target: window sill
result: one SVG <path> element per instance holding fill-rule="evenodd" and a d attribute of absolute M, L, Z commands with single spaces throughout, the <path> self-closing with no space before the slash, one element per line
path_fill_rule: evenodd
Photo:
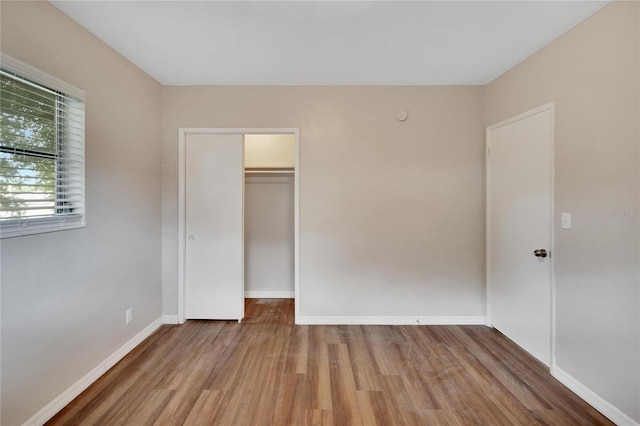
<path fill-rule="evenodd" d="M 39 218 L 10 219 L 0 221 L 0 237 L 1 239 L 51 232 L 81 228 L 86 226 L 85 222 L 84 215 L 70 215 L 68 216 L 55 216 Z"/>

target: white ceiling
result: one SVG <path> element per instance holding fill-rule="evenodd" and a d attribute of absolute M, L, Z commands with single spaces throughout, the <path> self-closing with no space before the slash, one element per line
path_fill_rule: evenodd
<path fill-rule="evenodd" d="M 606 5 L 610 1 L 67 1 L 51 0 L 55 6 L 163 84 L 170 85 L 455 85 L 486 84 L 525 58 Z"/>

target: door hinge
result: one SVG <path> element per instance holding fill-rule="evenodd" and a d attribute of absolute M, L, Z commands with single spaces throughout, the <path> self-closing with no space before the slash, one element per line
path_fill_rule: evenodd
<path fill-rule="evenodd" d="M 491 158 L 491 150 L 490 147 L 487 151 L 488 158 Z"/>

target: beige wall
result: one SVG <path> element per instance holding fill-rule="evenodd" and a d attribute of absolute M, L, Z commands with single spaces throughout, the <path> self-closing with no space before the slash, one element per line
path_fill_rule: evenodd
<path fill-rule="evenodd" d="M 487 86 L 485 92 L 485 124 L 489 125 L 549 101 L 555 101 L 555 275 L 556 297 L 556 366 L 617 407 L 636 421 L 640 421 L 640 368 L 639 217 L 639 100 L 639 21 L 638 2 L 615 2 L 506 73 Z M 560 212 L 570 212 L 573 216 L 573 230 L 560 230 Z M 609 210 L 625 210 L 622 217 L 608 215 Z"/>
<path fill-rule="evenodd" d="M 86 94 L 86 164 L 87 228 L 2 240 L 1 278 L 2 292 L 2 425 L 13 426 L 24 422 L 161 315 L 161 155 L 160 142 L 161 86 L 46 2 L 13 2 L 1 1 L 2 51 L 85 90 Z M 125 311 L 128 307 L 133 309 L 133 322 L 125 326 Z"/>
<path fill-rule="evenodd" d="M 262 128 L 300 128 L 300 316 L 484 316 L 483 146 L 482 89 L 478 87 L 192 87 L 163 87 L 163 262 L 164 309 L 167 314 L 177 313 L 177 136 L 179 127 Z M 399 109 L 409 110 L 409 119 L 402 123 L 394 117 Z"/>
<path fill-rule="evenodd" d="M 295 167 L 295 135 L 290 134 L 256 135 L 245 135 L 244 139 L 245 151 L 244 164 L 246 168 L 291 168 Z"/>

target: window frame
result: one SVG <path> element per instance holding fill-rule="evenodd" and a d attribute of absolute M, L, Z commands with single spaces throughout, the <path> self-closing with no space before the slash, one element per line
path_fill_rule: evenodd
<path fill-rule="evenodd" d="M 86 226 L 85 166 L 84 150 L 85 144 L 84 121 L 85 109 L 85 92 L 78 88 L 36 68 L 1 52 L 0 53 L 0 67 L 6 71 L 15 74 L 20 78 L 27 80 L 53 90 L 66 97 L 65 109 L 72 108 L 81 119 L 73 122 L 81 125 L 81 132 L 73 132 L 79 134 L 73 141 L 74 148 L 80 151 L 81 164 L 74 166 L 73 171 L 77 176 L 76 180 L 81 186 L 79 200 L 72 205 L 81 212 L 69 214 L 59 214 L 59 204 L 54 205 L 55 213 L 48 216 L 0 219 L 0 238 L 6 238 L 50 232 L 81 228 Z M 59 116 L 56 112 L 56 145 L 59 149 L 61 145 L 68 144 L 61 135 L 61 131 L 57 122 Z M 55 160 L 58 169 L 60 158 L 56 153 Z M 57 172 L 56 179 L 56 189 L 61 175 Z"/>

